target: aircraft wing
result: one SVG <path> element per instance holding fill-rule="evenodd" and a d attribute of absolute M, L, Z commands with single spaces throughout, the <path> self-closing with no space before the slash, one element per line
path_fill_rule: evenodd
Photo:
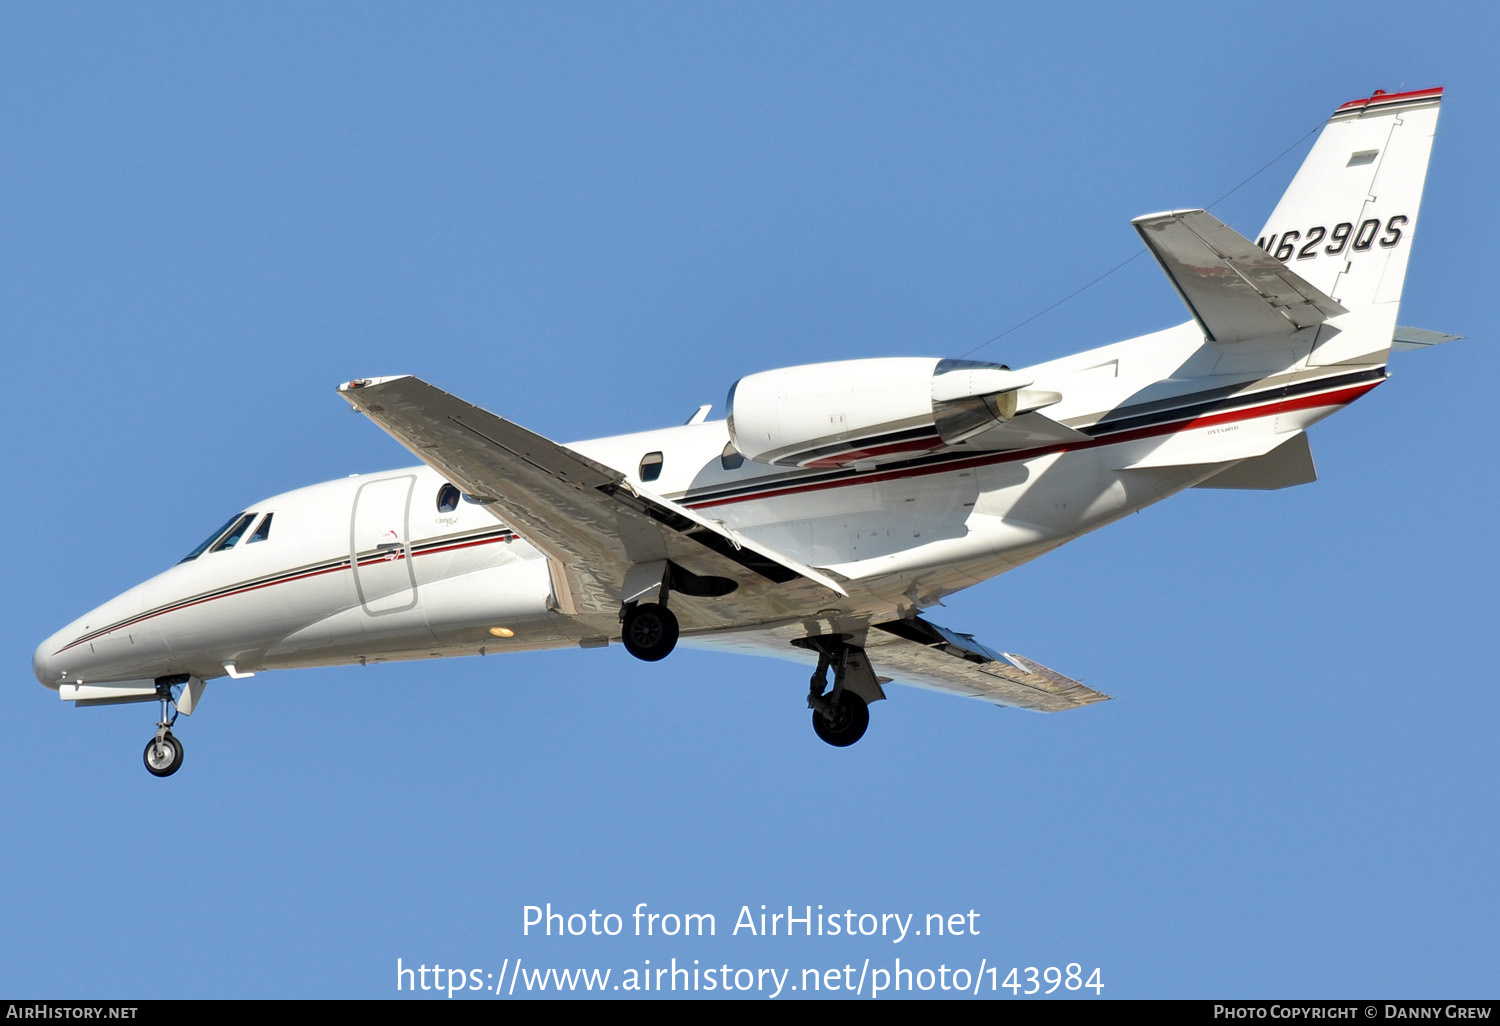
<path fill-rule="evenodd" d="M 870 663 L 880 674 L 889 674 L 898 682 L 1014 707 L 1043 712 L 1062 711 L 1108 700 L 1108 696 L 1042 665 L 1018 655 L 993 651 L 968 635 L 959 634 L 918 617 L 873 625 L 865 646 Z"/>
<path fill-rule="evenodd" d="M 864 648 L 871 667 L 882 682 L 887 680 L 1005 706 L 1044 712 L 1063 711 L 1109 700 L 1109 696 L 1023 656 L 995 651 L 965 635 L 946 629 L 919 617 L 870 625 Z M 720 634 L 693 639 L 708 647 L 806 661 L 801 649 L 792 647 L 792 639 L 806 637 L 805 625 L 794 624 L 772 629 Z"/>
<path fill-rule="evenodd" d="M 557 601 L 565 613 L 617 613 L 631 568 L 668 561 L 700 578 L 721 579 L 696 594 L 714 596 L 710 603 L 672 602 L 685 629 L 768 620 L 807 608 L 805 603 L 846 594 L 834 579 L 740 536 L 691 510 L 632 485 L 623 474 L 411 376 L 356 380 L 340 387 L 342 397 L 544 553 L 551 562 Z M 735 582 L 732 597 L 721 589 L 724 581 Z"/>
<path fill-rule="evenodd" d="M 1131 221 L 1210 341 L 1229 342 L 1289 334 L 1349 311 L 1299 276 L 1284 264 L 1203 210 L 1186 210 L 1142 216 Z"/>

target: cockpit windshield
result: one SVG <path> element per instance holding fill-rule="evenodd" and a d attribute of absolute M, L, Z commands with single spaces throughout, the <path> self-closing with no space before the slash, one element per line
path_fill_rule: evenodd
<path fill-rule="evenodd" d="M 210 551 L 220 551 L 233 547 L 243 536 L 255 519 L 256 513 L 246 513 L 237 520 L 232 528 L 211 547 Z"/>
<path fill-rule="evenodd" d="M 208 550 L 211 545 L 225 537 L 233 529 L 239 526 L 239 534 L 243 533 L 242 521 L 254 514 L 237 513 L 218 528 L 178 563 L 183 563 L 194 560 Z M 237 533 L 234 540 L 238 540 Z M 232 540 L 229 544 L 233 544 Z"/>

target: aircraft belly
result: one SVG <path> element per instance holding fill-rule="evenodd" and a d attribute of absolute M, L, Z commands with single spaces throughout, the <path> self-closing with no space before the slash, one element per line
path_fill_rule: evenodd
<path fill-rule="evenodd" d="M 1044 528 L 1015 520 L 981 514 L 968 516 L 963 536 L 933 539 L 886 554 L 832 566 L 827 568 L 851 579 L 865 581 L 872 578 L 931 569 L 939 569 L 990 557 L 1009 549 L 1037 543 L 1048 535 Z M 968 583 L 977 583 L 980 578 L 975 578 Z"/>
<path fill-rule="evenodd" d="M 517 623 L 548 616 L 551 593 L 551 578 L 545 558 L 536 558 L 435 579 L 422 587 L 420 604 L 427 624 L 435 636 L 440 637 L 446 632 L 476 628 L 504 627 L 514 628 Z"/>
<path fill-rule="evenodd" d="M 449 559 L 445 574 L 435 574 L 423 566 L 423 583 L 416 603 L 372 617 L 362 604 L 346 602 L 336 612 L 300 626 L 268 646 L 262 658 L 265 668 L 345 664 L 362 660 L 425 658 L 445 654 L 475 654 L 483 646 L 491 650 L 531 646 L 552 647 L 570 642 L 568 634 L 591 633 L 575 623 L 570 633 L 539 626 L 553 617 L 549 610 L 552 586 L 545 558 L 516 558 L 520 550 L 487 545 L 470 551 L 478 554 Z M 488 632 L 490 627 L 503 627 L 516 631 L 516 641 L 508 646 Z M 488 564 L 463 572 L 461 559 L 472 567 L 477 558 Z M 502 549 L 497 563 L 495 549 Z"/>
<path fill-rule="evenodd" d="M 264 654 L 279 644 L 290 632 L 297 632 L 314 612 L 349 605 L 348 583 L 312 581 L 229 596 L 169 614 L 163 628 L 170 637 L 178 669 L 161 672 L 190 672 L 206 678 L 224 675 L 223 661 L 235 661 L 239 670 L 250 672 L 260 668 Z"/>
<path fill-rule="evenodd" d="M 973 469 L 950 473 L 907 476 L 761 500 L 725 508 L 725 522 L 744 535 L 811 566 L 834 566 L 893 554 L 939 540 L 962 538 L 966 532 L 963 524 L 979 495 L 979 473 Z"/>
<path fill-rule="evenodd" d="M 472 628 L 433 631 L 408 624 L 402 629 L 380 637 L 352 641 L 346 624 L 333 618 L 300 632 L 300 638 L 289 638 L 273 652 L 266 653 L 264 669 L 287 669 L 403 661 L 470 655 L 487 655 L 575 647 L 594 647 L 604 635 L 584 621 L 551 612 L 540 618 L 517 622 L 513 639 L 501 639 Z"/>
<path fill-rule="evenodd" d="M 1002 572 L 1010 565 L 991 557 L 1052 544 L 1120 515 L 1124 508 L 1154 501 L 1162 495 L 1155 482 L 1125 480 L 1108 465 L 1108 457 L 1091 449 L 933 474 L 916 474 L 800 495 L 771 498 L 731 508 L 733 519 L 725 518 L 740 533 L 805 562 L 859 580 L 911 573 L 948 564 L 990 560 L 994 568 L 978 576 L 960 573 L 965 586 Z"/>
<path fill-rule="evenodd" d="M 302 626 L 268 646 L 261 658 L 262 665 L 269 668 L 340 664 L 358 661 L 372 651 L 430 646 L 436 641 L 419 606 L 395 611 L 379 618 L 377 625 L 361 605 L 352 605 Z"/>
<path fill-rule="evenodd" d="M 1049 455 L 986 479 L 1000 486 L 981 491 L 960 535 L 925 540 L 893 552 L 827 567 L 876 590 L 914 589 L 924 603 L 1005 572 L 1065 543 L 1188 487 L 1212 472 L 1206 468 L 1169 468 L 1144 472 L 1120 472 L 1112 466 L 1118 447 L 1105 447 Z"/>

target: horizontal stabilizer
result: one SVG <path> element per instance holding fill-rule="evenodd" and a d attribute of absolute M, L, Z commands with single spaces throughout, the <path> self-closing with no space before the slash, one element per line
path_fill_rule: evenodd
<path fill-rule="evenodd" d="M 1463 338 L 1463 336 L 1442 333 L 1423 329 L 1398 326 L 1394 331 L 1392 347 L 1393 351 L 1407 351 L 1427 348 Z"/>
<path fill-rule="evenodd" d="M 1288 335 L 1349 311 L 1240 234 L 1201 209 L 1146 215 L 1132 222 L 1210 341 L 1225 343 Z"/>

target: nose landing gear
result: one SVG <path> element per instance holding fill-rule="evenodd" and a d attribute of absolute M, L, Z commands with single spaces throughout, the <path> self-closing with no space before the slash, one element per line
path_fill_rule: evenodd
<path fill-rule="evenodd" d="M 189 678 L 186 674 L 156 679 L 157 698 L 161 703 L 161 720 L 157 725 L 156 733 L 146 746 L 143 755 L 144 766 L 153 776 L 164 777 L 172 775 L 180 768 L 183 760 L 183 748 L 181 743 L 172 733 L 170 728 L 176 723 L 178 711 L 172 690 L 174 686 L 185 685 Z"/>

